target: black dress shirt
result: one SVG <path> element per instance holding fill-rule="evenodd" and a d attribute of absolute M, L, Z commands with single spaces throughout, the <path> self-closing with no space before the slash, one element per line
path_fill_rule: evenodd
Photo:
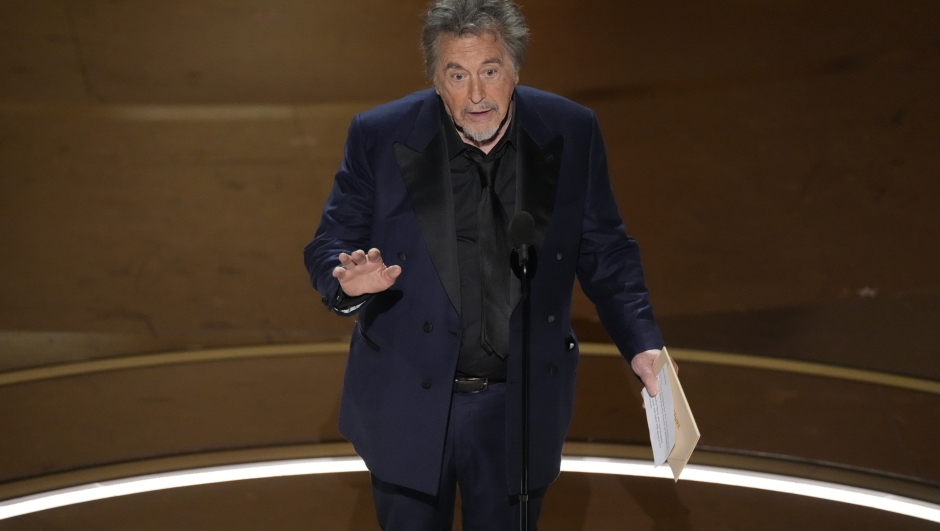
<path fill-rule="evenodd" d="M 485 161 L 499 159 L 496 176 L 496 191 L 505 212 L 507 221 L 512 218 L 515 210 L 516 153 L 516 121 L 511 119 L 506 132 L 494 148 L 487 154 L 462 140 L 453 121 L 441 102 L 440 109 L 446 141 L 455 208 L 456 233 L 460 279 L 462 339 L 457 368 L 458 376 L 485 377 L 497 380 L 506 380 L 506 361 L 484 351 L 481 342 L 482 303 L 482 287 L 479 246 L 477 242 L 477 211 L 483 188 L 477 166 L 465 152 L 474 151 Z"/>

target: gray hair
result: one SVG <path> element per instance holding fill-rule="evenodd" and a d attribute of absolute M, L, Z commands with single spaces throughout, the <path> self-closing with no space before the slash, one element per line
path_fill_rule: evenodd
<path fill-rule="evenodd" d="M 529 32 L 519 7 L 511 0 L 434 0 L 425 13 L 421 41 L 427 75 L 433 80 L 439 57 L 438 42 L 440 36 L 445 34 L 460 37 L 468 35 L 480 36 L 487 33 L 494 35 L 501 42 L 512 61 L 515 73 L 521 67 L 528 42 Z"/>

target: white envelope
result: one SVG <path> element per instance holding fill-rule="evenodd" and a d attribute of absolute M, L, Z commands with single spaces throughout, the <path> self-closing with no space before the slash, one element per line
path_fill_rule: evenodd
<path fill-rule="evenodd" d="M 642 393 L 646 410 L 654 456 L 654 465 L 659 466 L 667 461 L 672 471 L 675 481 L 678 481 L 681 472 L 687 463 L 700 437 L 700 433 L 666 348 L 662 352 L 654 362 L 653 368 L 659 382 L 659 392 L 656 397 L 650 397 L 644 388 Z"/>

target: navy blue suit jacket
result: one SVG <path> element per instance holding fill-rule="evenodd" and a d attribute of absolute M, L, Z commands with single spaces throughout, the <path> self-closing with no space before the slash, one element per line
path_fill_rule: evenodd
<path fill-rule="evenodd" d="M 349 129 L 344 158 L 313 241 L 304 249 L 305 261 L 312 283 L 332 310 L 341 288 L 331 273 L 341 252 L 378 247 L 388 265 L 399 264 L 403 271 L 391 289 L 371 297 L 360 309 L 351 342 L 340 405 L 339 428 L 374 474 L 386 481 L 431 494 L 437 492 L 453 379 L 461 340 L 460 293 L 453 197 L 438 97 L 430 88 L 355 116 Z M 577 341 L 569 325 L 574 276 L 594 304 L 609 335 L 628 361 L 637 353 L 664 345 L 652 314 L 635 241 L 626 235 L 609 183 L 606 155 L 594 112 L 561 97 L 518 85 L 514 95 L 519 136 L 516 183 L 516 211 L 528 210 L 535 219 L 539 264 L 532 286 L 532 336 L 530 488 L 541 488 L 558 477 L 562 445 L 571 420 L 578 355 Z M 507 490 L 518 493 L 521 455 L 520 405 L 521 329 L 520 284 L 513 278 L 507 410 Z"/>

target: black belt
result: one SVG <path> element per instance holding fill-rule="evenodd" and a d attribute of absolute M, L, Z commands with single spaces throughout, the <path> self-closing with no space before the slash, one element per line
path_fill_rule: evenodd
<path fill-rule="evenodd" d="M 453 391 L 459 393 L 477 393 L 486 390 L 490 384 L 501 383 L 505 382 L 505 380 L 497 380 L 486 378 L 462 377 L 457 377 L 454 381 Z"/>

